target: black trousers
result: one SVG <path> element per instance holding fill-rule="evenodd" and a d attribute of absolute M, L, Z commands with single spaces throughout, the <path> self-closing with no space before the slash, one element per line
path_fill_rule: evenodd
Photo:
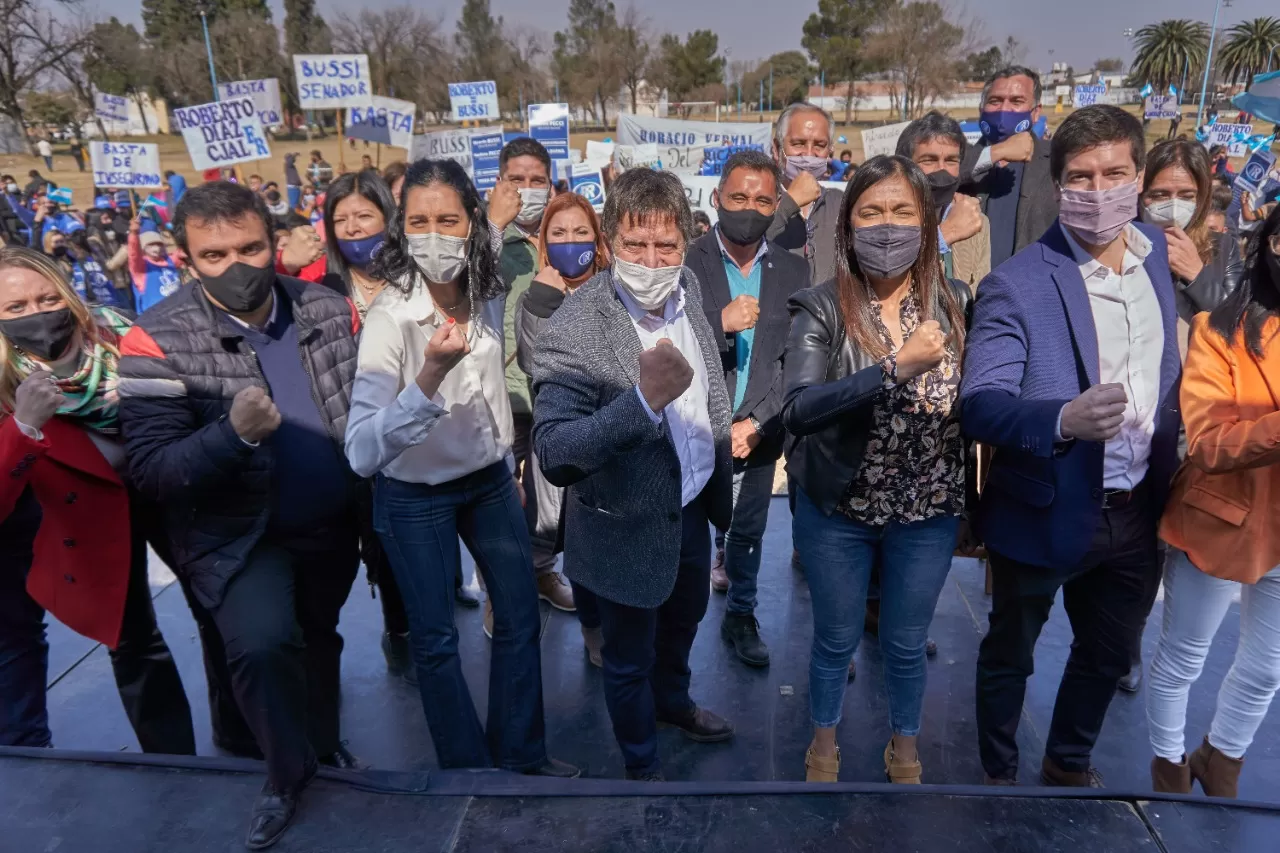
<path fill-rule="evenodd" d="M 613 727 L 627 770 L 636 773 L 657 772 L 661 766 L 657 751 L 657 716 L 681 718 L 696 707 L 689 693 L 690 679 L 689 657 L 699 624 L 708 607 L 710 575 L 710 531 L 703 501 L 700 497 L 683 509 L 682 538 L 677 579 L 670 597 L 656 609 L 636 608 L 596 597 L 604 641 L 602 650 L 605 698 Z"/>
<path fill-rule="evenodd" d="M 1016 562 L 994 551 L 990 553 L 993 595 L 988 632 L 980 647 L 977 668 L 977 718 L 981 762 L 988 776 L 999 779 L 1016 779 L 1018 764 L 1017 730 L 1023 706 L 1027 679 L 1034 671 L 1034 648 L 1061 586 L 1073 634 L 1072 646 L 1058 692 L 1046 746 L 1046 756 L 1066 771 L 1083 772 L 1090 766 L 1090 756 L 1120 679 L 1129 671 L 1160 576 L 1156 542 L 1156 518 L 1145 487 L 1141 486 L 1127 506 L 1103 511 L 1086 556 L 1074 571 L 1065 574 Z"/>
<path fill-rule="evenodd" d="M 359 569 L 358 538 L 354 528 L 349 531 L 326 531 L 303 539 L 268 536 L 252 551 L 246 565 L 228 584 L 221 603 L 210 612 L 224 644 L 233 692 L 244 719 L 265 756 L 269 782 L 280 791 L 298 785 L 312 756 L 330 754 L 340 747 L 340 657 L 344 642 L 337 630 L 340 613 Z"/>

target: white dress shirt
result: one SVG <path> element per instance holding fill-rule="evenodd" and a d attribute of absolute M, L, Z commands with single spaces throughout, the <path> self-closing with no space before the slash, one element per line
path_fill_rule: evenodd
<path fill-rule="evenodd" d="M 1150 241 L 1132 224 L 1123 232 L 1126 248 L 1119 275 L 1092 257 L 1079 243 L 1067 228 L 1062 229 L 1085 283 L 1098 337 L 1099 371 L 1098 377 L 1101 384 L 1121 383 L 1128 398 L 1119 434 L 1104 444 L 1104 488 L 1129 490 L 1138 486 L 1147 472 L 1160 390 L 1160 374 L 1164 345 L 1164 332 L 1160 303 L 1143 263 L 1153 248 Z"/>
<path fill-rule="evenodd" d="M 513 438 L 512 416 L 505 381 L 502 338 L 477 305 L 470 352 L 448 372 L 434 397 L 428 400 L 415 380 L 423 365 L 428 341 L 445 318 L 437 311 L 426 286 L 417 286 L 409 297 L 390 284 L 371 303 L 364 323 L 345 439 L 347 457 L 354 471 L 364 478 L 379 472 L 401 481 L 435 485 L 455 480 L 509 457 Z"/>
<path fill-rule="evenodd" d="M 685 311 L 684 285 L 683 280 L 665 304 L 661 316 L 642 310 L 624 287 L 615 281 L 615 288 L 632 320 L 643 349 L 653 348 L 663 338 L 669 339 L 694 369 L 694 377 L 688 389 L 659 414 L 651 410 L 638 385 L 634 387 L 645 411 L 657 425 L 666 416 L 672 440 L 678 455 L 682 477 L 682 506 L 687 506 L 700 495 L 713 473 L 716 460 L 715 445 L 709 417 L 709 376 L 700 345 Z"/>

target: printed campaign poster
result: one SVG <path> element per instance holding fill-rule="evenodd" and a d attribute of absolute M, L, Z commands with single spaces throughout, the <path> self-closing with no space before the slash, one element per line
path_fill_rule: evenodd
<path fill-rule="evenodd" d="M 1177 96 L 1165 95 L 1149 95 L 1144 102 L 1144 118 L 1150 120 L 1172 120 L 1178 116 L 1180 107 Z"/>
<path fill-rule="evenodd" d="M 163 178 L 160 166 L 159 146 L 155 144 L 101 141 L 96 140 L 89 143 L 94 186 L 114 188 L 162 188 Z"/>
<path fill-rule="evenodd" d="M 473 182 L 482 195 L 494 187 L 498 179 L 500 154 L 504 144 L 503 129 L 500 127 L 478 131 L 474 131 L 469 138 L 469 144 L 471 156 L 471 170 Z"/>
<path fill-rule="evenodd" d="M 96 117 L 105 121 L 129 122 L 128 101 L 126 97 L 99 92 L 94 92 L 94 104 Z"/>
<path fill-rule="evenodd" d="M 448 88 L 454 121 L 459 122 L 467 120 L 491 120 L 500 118 L 501 115 L 495 81 L 479 81 L 477 82 L 449 83 Z"/>
<path fill-rule="evenodd" d="M 1276 161 L 1276 157 L 1266 150 L 1261 149 L 1252 153 L 1235 181 L 1235 185 L 1253 193 L 1260 192 L 1267 179 L 1267 175 Z"/>
<path fill-rule="evenodd" d="M 413 143 L 413 133 L 416 105 L 412 102 L 374 95 L 371 105 L 366 107 L 352 107 L 347 112 L 344 134 L 347 138 L 358 139 L 409 149 Z"/>
<path fill-rule="evenodd" d="M 174 121 L 184 137 L 194 168 L 198 170 L 227 167 L 246 162 L 270 158 L 270 151 L 253 100 L 246 97 L 186 108 L 173 109 Z"/>
<path fill-rule="evenodd" d="M 329 55 L 294 55 L 294 65 L 297 82 L 300 108 L 304 110 L 317 109 L 337 109 L 369 106 L 372 102 L 373 94 L 367 54 L 333 54 Z"/>
<path fill-rule="evenodd" d="M 283 124 L 283 110 L 279 88 L 278 80 L 274 78 L 219 83 L 220 100 L 228 100 L 247 96 L 253 100 L 261 122 L 264 128 L 275 127 Z"/>
<path fill-rule="evenodd" d="M 723 145 L 726 141 L 731 145 L 758 147 L 762 150 L 767 150 L 771 142 L 772 125 L 765 123 L 728 123 L 656 118 L 621 113 L 618 117 L 616 142 L 620 145 L 636 145 L 655 142 L 659 147 L 674 146 Z"/>
<path fill-rule="evenodd" d="M 528 108 L 528 120 L 529 136 L 543 144 L 552 159 L 554 171 L 559 174 L 569 161 L 569 105 L 565 102 L 551 104 L 531 104 Z"/>
<path fill-rule="evenodd" d="M 604 182 L 601 170 L 597 165 L 590 163 L 580 163 L 573 165 L 570 169 L 570 187 L 571 191 L 580 195 L 590 203 L 598 213 L 603 209 L 605 198 Z"/>

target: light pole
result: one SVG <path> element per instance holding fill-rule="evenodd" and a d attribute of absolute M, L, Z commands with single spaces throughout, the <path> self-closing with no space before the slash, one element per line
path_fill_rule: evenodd
<path fill-rule="evenodd" d="M 201 18 L 204 38 L 208 60 L 209 70 L 213 91 L 215 101 L 219 101 L 220 98 L 211 43 L 205 8 L 202 6 L 199 13 Z"/>
<path fill-rule="evenodd" d="M 769 89 L 769 111 L 772 112 L 773 106 L 773 66 L 770 64 Z"/>
<path fill-rule="evenodd" d="M 1213 54 L 1220 11 L 1224 0 L 1218 0 L 1215 4 L 1215 11 L 1212 26 L 1211 35 L 1200 97 L 1200 102 L 1197 117 L 1196 128 L 1201 127 L 1205 105 L 1205 99 L 1213 61 Z"/>

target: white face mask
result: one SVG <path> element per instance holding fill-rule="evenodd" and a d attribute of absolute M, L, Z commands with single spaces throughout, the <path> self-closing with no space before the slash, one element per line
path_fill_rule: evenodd
<path fill-rule="evenodd" d="M 6 191 L 10 193 L 18 193 L 20 188 L 16 183 L 10 183 L 6 185 Z"/>
<path fill-rule="evenodd" d="M 466 265 L 467 245 L 468 238 L 451 236 L 435 232 L 422 234 L 406 234 L 405 239 L 409 252 L 428 281 L 442 283 L 453 281 L 461 274 Z"/>
<path fill-rule="evenodd" d="M 615 258 L 614 265 L 615 276 L 642 309 L 652 311 L 661 308 L 676 288 L 682 269 L 682 265 L 653 268 Z"/>
<path fill-rule="evenodd" d="M 1184 230 L 1194 217 L 1196 210 L 1196 203 L 1189 200 L 1174 198 L 1145 206 L 1143 219 L 1147 223 L 1161 227 L 1175 226 Z"/>
<path fill-rule="evenodd" d="M 529 225 L 538 222 L 543 215 L 548 201 L 549 189 L 523 188 L 518 190 L 522 201 L 521 210 L 515 219 L 520 225 Z"/>

